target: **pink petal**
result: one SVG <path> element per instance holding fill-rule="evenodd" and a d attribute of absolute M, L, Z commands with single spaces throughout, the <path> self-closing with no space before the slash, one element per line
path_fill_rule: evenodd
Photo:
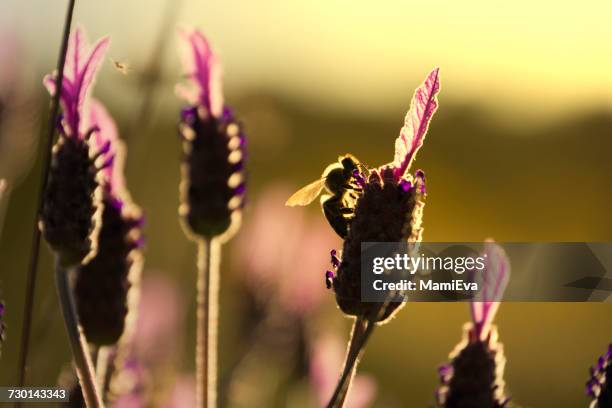
<path fill-rule="evenodd" d="M 96 43 L 81 70 L 77 83 L 79 84 L 78 103 L 82 106 L 93 83 L 99 66 L 102 60 L 110 42 L 110 38 L 106 37 Z"/>
<path fill-rule="evenodd" d="M 479 338 L 484 339 L 488 336 L 491 325 L 499 306 L 499 302 L 502 298 L 509 279 L 510 269 L 510 264 L 506 254 L 502 247 L 496 244 L 492 240 L 485 243 L 485 251 L 486 257 L 485 264 L 485 268 L 482 273 L 481 286 L 482 301 L 475 302 L 471 302 L 470 309 L 473 322 Z"/>
<path fill-rule="evenodd" d="M 218 117 L 222 116 L 223 106 L 222 83 L 222 71 L 220 62 L 217 57 L 213 52 L 207 40 L 203 34 L 197 30 L 178 31 L 183 44 L 182 62 L 185 74 L 192 82 L 197 91 L 195 99 L 190 93 L 183 92 L 180 96 L 185 97 L 189 103 L 198 104 L 206 108 L 211 115 Z"/>
<path fill-rule="evenodd" d="M 109 141 L 111 146 L 107 153 L 103 155 L 103 160 L 114 159 L 111 165 L 103 169 L 103 174 L 110 186 L 112 192 L 120 196 L 126 193 L 124 170 L 125 148 L 124 143 L 119 139 L 117 127 L 112 117 L 102 103 L 97 100 L 92 98 L 89 104 L 89 121 L 88 125 L 90 128 L 97 127 L 98 129 L 93 135 L 93 145 L 96 150 L 102 149 Z"/>
<path fill-rule="evenodd" d="M 399 178 L 408 170 L 412 161 L 415 157 L 418 150 L 422 145 L 428 128 L 429 123 L 438 105 L 436 94 L 440 91 L 439 72 L 439 68 L 435 68 L 428 76 L 423 84 L 416 90 L 412 100 L 410 108 L 406 115 L 404 125 L 395 143 L 395 156 L 392 166 L 395 170 L 395 175 Z"/>
<path fill-rule="evenodd" d="M 61 91 L 61 101 L 63 112 L 64 122 L 67 126 L 67 133 L 76 137 L 82 137 L 81 120 L 86 102 L 98 68 L 109 45 L 109 38 L 100 39 L 89 51 L 85 32 L 78 26 L 72 33 L 69 39 Z M 52 95 L 56 91 L 54 82 L 55 74 L 46 76 L 43 82 Z"/>

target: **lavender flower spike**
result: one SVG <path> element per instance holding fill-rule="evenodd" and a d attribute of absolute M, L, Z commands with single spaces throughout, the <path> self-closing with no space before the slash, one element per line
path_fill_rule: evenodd
<path fill-rule="evenodd" d="M 353 194 L 357 196 L 354 208 L 354 215 L 348 225 L 348 233 L 344 242 L 340 264 L 334 258 L 332 265 L 335 275 L 331 280 L 338 305 L 345 314 L 357 316 L 370 321 L 382 323 L 391 317 L 403 303 L 391 301 L 384 304 L 361 302 L 361 242 L 416 242 L 421 240 L 422 231 L 421 222 L 425 195 L 425 176 L 423 170 L 417 170 L 414 176 L 407 172 L 409 165 L 423 142 L 428 124 L 437 106 L 436 96 L 439 91 L 439 71 L 436 67 L 428 76 L 425 81 L 417 90 L 414 96 L 403 127 L 395 144 L 395 161 L 368 173 L 361 169 L 353 177 L 360 186 Z M 331 275 L 326 272 L 326 282 L 329 283 Z M 389 292 L 389 300 L 395 295 Z"/>
<path fill-rule="evenodd" d="M 60 137 L 54 147 L 48 182 L 41 214 L 41 226 L 44 237 L 58 256 L 59 262 L 65 266 L 75 266 L 95 253 L 98 222 L 95 215 L 99 212 L 98 179 L 99 168 L 92 157 L 96 152 L 92 151 L 89 138 L 94 130 L 88 127 L 87 114 L 89 107 L 89 95 L 99 65 L 109 44 L 109 38 L 101 39 L 90 48 L 81 29 L 77 28 L 70 36 L 62 85 L 59 91 L 63 118 L 58 125 Z M 43 81 L 51 94 L 56 92 L 53 75 L 47 75 Z"/>
<path fill-rule="evenodd" d="M 484 408 L 501 408 L 507 406 L 509 398 L 504 395 L 503 373 L 505 364 L 503 346 L 498 340 L 497 328 L 492 323 L 508 280 L 510 271 L 509 262 L 505 253 L 501 247 L 490 241 L 485 244 L 486 267 L 478 278 L 484 299 L 470 304 L 471 322 L 464 324 L 464 339 L 458 344 L 450 355 L 451 362 L 439 368 L 441 385 L 436 394 L 438 405 L 445 408 L 465 407 Z"/>
<path fill-rule="evenodd" d="M 224 106 L 221 90 L 221 66 L 205 38 L 197 29 L 180 32 L 182 41 L 186 49 L 183 60 L 185 72 L 192 84 L 192 88 L 178 87 L 177 91 L 189 104 L 183 111 L 179 130 L 183 138 L 184 157 L 182 167 L 182 181 L 180 186 L 181 204 L 179 211 L 184 228 L 188 235 L 199 244 L 198 277 L 196 363 L 196 403 L 197 407 L 216 406 L 217 335 L 216 330 L 218 311 L 219 271 L 221 244 L 233 236 L 239 227 L 245 192 L 244 159 L 245 139 L 239 124 L 228 107 Z"/>
<path fill-rule="evenodd" d="M 101 153 L 97 161 L 110 164 L 103 169 L 103 193 L 102 197 L 103 209 L 96 256 L 80 267 L 75 286 L 75 296 L 77 309 L 82 327 L 88 341 L 98 346 L 116 344 L 125 330 L 129 301 L 128 294 L 135 293 L 130 288 L 139 278 L 142 261 L 140 251 L 142 236 L 140 230 L 143 220 L 140 210 L 133 203 L 125 187 L 123 172 L 123 163 L 125 156 L 125 146 L 118 138 L 115 123 L 102 104 L 92 99 L 90 114 L 90 123 L 94 128 L 93 142 Z"/>
<path fill-rule="evenodd" d="M 591 377 L 586 385 L 586 392 L 593 400 L 589 408 L 612 408 L 612 342 L 608 347 L 607 352 L 599 358 L 597 364 L 590 369 Z"/>
<path fill-rule="evenodd" d="M 329 224 L 342 226 L 340 235 L 344 238 L 343 249 L 340 255 L 332 251 L 332 270 L 325 272 L 325 283 L 328 288 L 333 288 L 337 304 L 344 314 L 356 317 L 343 371 L 328 405 L 329 408 L 343 406 L 359 357 L 375 327 L 388 321 L 403 305 L 400 293 L 388 291 L 384 302 L 361 302 L 361 244 L 365 242 L 405 242 L 412 243 L 420 241 L 422 236 L 421 220 L 426 193 L 424 172 L 418 169 L 413 176 L 407 172 L 417 151 L 422 145 L 429 123 L 437 105 L 436 96 L 440 89 L 438 68 L 430 73 L 414 95 L 405 123 L 395 144 L 395 161 L 372 170 L 360 164 L 350 155 L 343 156 L 340 162 L 344 170 L 351 169 L 350 178 L 343 183 L 345 190 L 336 194 L 336 207 L 324 209 L 325 215 L 334 220 Z M 343 170 L 343 180 L 347 177 Z"/>
<path fill-rule="evenodd" d="M 224 240 L 228 238 L 238 229 L 245 190 L 243 167 L 245 139 L 239 124 L 235 119 L 230 109 L 224 105 L 221 89 L 221 68 L 219 60 L 212 51 L 206 38 L 197 30 L 181 31 L 181 39 L 187 49 L 183 56 L 185 74 L 192 84 L 191 88 L 178 86 L 176 92 L 190 104 L 183 111 L 180 127 L 184 149 L 184 162 L 182 167 L 183 181 L 181 185 L 181 202 L 180 213 L 188 230 L 196 236 L 209 238 L 223 235 Z"/>

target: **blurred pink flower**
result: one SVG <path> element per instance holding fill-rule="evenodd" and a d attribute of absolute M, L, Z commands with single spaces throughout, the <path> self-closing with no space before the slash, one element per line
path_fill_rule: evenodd
<path fill-rule="evenodd" d="M 183 324 L 185 308 L 180 294 L 173 282 L 159 275 L 153 275 L 142 282 L 137 316 L 133 335 L 127 339 L 123 366 L 116 372 L 111 386 L 114 393 L 118 396 L 113 407 L 117 408 L 137 408 L 151 406 L 151 398 L 163 394 L 167 391 L 167 380 L 172 378 L 175 373 L 173 369 L 175 363 L 179 358 L 180 347 L 182 340 Z M 187 407 L 193 405 L 182 405 Z M 179 392 L 175 389 L 174 393 Z"/>
<path fill-rule="evenodd" d="M 168 408 L 177 408 L 194 407 L 196 406 L 195 395 L 195 378 L 191 375 L 183 375 L 175 383 L 168 401 L 164 406 Z"/>
<path fill-rule="evenodd" d="M 131 344 L 133 350 L 137 357 L 147 360 L 151 360 L 171 353 L 178 348 L 181 336 L 185 310 L 184 302 L 177 288 L 173 282 L 160 276 L 147 277 L 142 283 L 136 325 Z"/>
<path fill-rule="evenodd" d="M 337 337 L 328 335 L 316 340 L 312 348 L 312 356 L 310 362 L 310 382 L 316 394 L 320 406 L 324 407 L 329 401 L 332 395 L 337 382 L 338 376 L 342 368 L 345 350 L 341 340 Z M 369 406 L 373 401 L 375 397 L 377 387 L 374 379 L 367 375 L 360 374 L 355 376 L 344 406 L 347 408 L 361 408 Z"/>
<path fill-rule="evenodd" d="M 242 232 L 238 238 L 235 249 L 238 269 L 244 276 L 246 282 L 258 298 L 267 300 L 271 297 L 286 311 L 299 315 L 308 314 L 320 304 L 326 291 L 323 271 L 329 259 L 327 249 L 337 244 L 335 236 L 327 227 L 322 218 L 317 216 L 307 217 L 304 212 L 285 207 L 284 203 L 292 190 L 283 186 L 274 186 L 264 191 L 259 198 L 253 212 L 245 224 Z"/>

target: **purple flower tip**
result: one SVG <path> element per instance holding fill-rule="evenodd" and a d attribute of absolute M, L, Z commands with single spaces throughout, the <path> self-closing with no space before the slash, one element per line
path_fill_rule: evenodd
<path fill-rule="evenodd" d="M 331 289 L 333 285 L 334 274 L 333 272 L 328 270 L 325 274 L 325 280 L 327 289 Z"/>
<path fill-rule="evenodd" d="M 104 143 L 104 144 L 100 149 L 98 153 L 99 154 L 103 155 L 107 154 L 110 150 L 111 146 L 111 141 L 109 140 Z"/>
<path fill-rule="evenodd" d="M 124 205 L 123 201 L 118 198 L 114 196 L 111 196 L 110 199 L 110 204 L 116 209 L 120 211 L 123 207 Z"/>
<path fill-rule="evenodd" d="M 340 264 L 340 261 L 338 257 L 337 256 L 337 251 L 334 249 L 330 250 L 331 262 L 334 268 L 338 268 Z"/>
<path fill-rule="evenodd" d="M 426 194 L 425 174 L 423 170 L 419 169 L 415 172 L 416 184 L 417 185 L 421 194 Z"/>
<path fill-rule="evenodd" d="M 144 215 L 141 215 L 137 217 L 130 220 L 130 227 L 133 228 L 142 228 L 144 225 L 146 221 L 146 219 Z"/>
<path fill-rule="evenodd" d="M 363 177 L 358 169 L 354 169 L 352 174 L 357 184 L 361 187 L 365 187 L 366 183 L 365 179 Z"/>
<path fill-rule="evenodd" d="M 197 108 L 192 106 L 184 107 L 181 111 L 181 117 L 183 121 L 189 124 L 193 123 L 196 117 L 197 113 Z"/>
<path fill-rule="evenodd" d="M 114 154 L 110 156 L 105 160 L 105 161 L 100 167 L 100 169 L 103 169 L 111 167 L 113 164 L 114 162 L 115 156 Z"/>
<path fill-rule="evenodd" d="M 243 155 L 243 160 L 241 160 L 234 164 L 232 168 L 235 171 L 242 171 L 244 168 L 244 157 Z"/>
<path fill-rule="evenodd" d="M 410 181 L 403 179 L 400 182 L 400 186 L 404 192 L 408 192 L 412 188 L 412 184 Z"/>
<path fill-rule="evenodd" d="M 236 195 L 243 195 L 246 191 L 246 184 L 244 183 L 242 183 L 236 187 L 234 191 Z"/>
<path fill-rule="evenodd" d="M 132 242 L 132 248 L 135 249 L 139 249 L 143 247 L 145 243 L 145 239 L 142 235 L 140 236 Z"/>

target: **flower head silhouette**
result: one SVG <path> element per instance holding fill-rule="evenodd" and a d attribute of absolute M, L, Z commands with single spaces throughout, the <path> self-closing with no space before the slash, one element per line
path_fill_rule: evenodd
<path fill-rule="evenodd" d="M 90 101 L 89 95 L 98 69 L 109 43 L 109 38 L 103 38 L 89 48 L 83 29 L 77 28 L 70 36 L 62 84 L 59 90 L 55 89 L 54 74 L 45 76 L 44 83 L 50 93 L 60 92 L 60 101 L 62 109 L 62 117 L 58 126 L 60 136 L 53 149 L 53 154 L 41 217 L 41 227 L 45 238 L 58 257 L 60 263 L 67 266 L 79 265 L 84 258 L 94 256 L 96 247 L 98 222 L 95 215 L 99 210 L 98 171 L 112 164 L 112 157 L 107 156 L 109 150 L 102 148 L 97 152 L 93 151 L 89 138 L 97 129 L 89 123 L 88 116 Z"/>
<path fill-rule="evenodd" d="M 498 340 L 497 328 L 492 323 L 509 278 L 510 266 L 506 254 L 500 246 L 489 241 L 485 245 L 486 266 L 482 273 L 482 300 L 470 302 L 471 322 L 464 325 L 464 337 L 450 355 L 451 362 L 438 368 L 442 385 L 437 392 L 437 400 L 440 406 L 447 408 L 463 407 L 486 408 L 501 408 L 508 404 L 509 398 L 504 395 L 503 373 L 505 364 L 503 346 Z"/>
<path fill-rule="evenodd" d="M 434 69 L 415 93 L 403 127 L 395 143 L 395 157 L 393 162 L 370 171 L 359 169 L 354 170 L 353 175 L 355 182 L 359 187 L 355 189 L 357 197 L 354 204 L 354 214 L 348 223 L 348 230 L 341 254 L 332 249 L 331 258 L 333 271 L 326 271 L 326 285 L 334 290 L 338 305 L 345 314 L 362 317 L 374 322 L 384 322 L 401 306 L 402 302 L 387 302 L 386 304 L 361 302 L 361 263 L 360 259 L 362 242 L 381 242 L 420 241 L 422 232 L 421 220 L 426 192 L 424 171 L 418 169 L 413 175 L 408 172 L 410 166 L 423 142 L 430 120 L 437 107 L 437 100 L 436 96 L 440 89 L 438 69 Z"/>
<path fill-rule="evenodd" d="M 439 69 L 435 68 L 427 77 L 422 85 L 416 90 L 399 136 L 395 143 L 395 156 L 393 161 L 378 168 L 371 169 L 360 163 L 350 153 L 340 157 L 339 162 L 328 166 L 321 179 L 306 186 L 291 196 L 285 204 L 289 206 L 310 204 L 325 188 L 330 194 L 323 196 L 321 202 L 325 216 L 336 233 L 344 239 L 342 252 L 331 251 L 332 270 L 325 271 L 325 283 L 328 289 L 333 289 L 338 306 L 344 314 L 355 317 L 352 335 L 348 345 L 344 367 L 337 385 L 327 407 L 342 406 L 347 395 L 358 361 L 375 326 L 388 321 L 403 304 L 396 293 L 388 292 L 384 302 L 361 302 L 361 244 L 368 242 L 416 242 L 421 240 L 422 231 L 421 220 L 426 192 L 424 171 L 419 170 L 410 175 L 409 168 L 423 142 L 431 119 L 438 105 L 437 96 L 440 89 Z"/>
<path fill-rule="evenodd" d="M 98 239 L 98 247 L 96 255 L 80 268 L 75 285 L 75 297 L 80 321 L 88 341 L 97 345 L 115 344 L 123 333 L 128 309 L 128 293 L 133 283 L 138 280 L 142 259 L 138 250 L 144 243 L 140 229 L 144 221 L 140 211 L 133 203 L 126 189 L 123 172 L 123 164 L 126 149 L 118 137 L 115 123 L 102 104 L 92 99 L 90 110 L 90 122 L 95 130 L 92 142 L 102 152 L 114 159 L 102 171 L 102 207 L 101 226 Z"/>
<path fill-rule="evenodd" d="M 180 127 L 184 148 L 183 181 L 181 185 L 182 204 L 180 210 L 180 214 L 189 230 L 197 236 L 208 238 L 222 235 L 227 239 L 237 229 L 244 200 L 245 187 L 243 168 L 245 140 L 240 124 L 236 121 L 230 108 L 224 105 L 221 87 L 221 65 L 205 37 L 197 30 L 181 31 L 181 38 L 187 49 L 183 56 L 183 64 L 185 72 L 192 85 L 191 87 L 177 86 L 177 93 L 190 104 L 183 109 Z"/>
<path fill-rule="evenodd" d="M 608 348 L 607 352 L 599 358 L 596 365 L 590 369 L 591 376 L 586 385 L 587 394 L 594 400 L 590 406 L 592 408 L 608 408 L 612 407 L 612 390 L 611 386 L 612 382 L 612 342 Z"/>

